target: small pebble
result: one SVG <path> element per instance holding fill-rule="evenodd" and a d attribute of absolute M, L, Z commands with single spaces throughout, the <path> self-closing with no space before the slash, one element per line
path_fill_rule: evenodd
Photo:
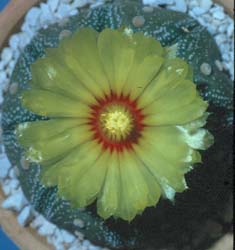
<path fill-rule="evenodd" d="M 24 207 L 24 208 L 17 217 L 17 219 L 18 223 L 22 226 L 26 226 L 31 220 L 32 219 L 31 208 L 30 206 L 28 206 Z"/>
<path fill-rule="evenodd" d="M 69 30 L 62 30 L 59 35 L 59 40 L 61 40 L 72 35 L 72 32 Z"/>
<path fill-rule="evenodd" d="M 59 2 L 59 0 L 49 0 L 48 3 L 49 6 L 52 12 L 55 12 L 56 8 L 57 9 Z"/>
<path fill-rule="evenodd" d="M 7 80 L 7 76 L 5 71 L 0 71 L 0 83 L 2 83 L 6 81 Z"/>
<path fill-rule="evenodd" d="M 223 43 L 226 42 L 227 38 L 224 34 L 220 34 L 216 36 L 215 35 L 215 40 L 218 46 L 219 46 Z"/>
<path fill-rule="evenodd" d="M 90 246 L 90 242 L 88 240 L 84 240 L 83 245 L 89 247 Z"/>
<path fill-rule="evenodd" d="M 156 5 L 154 6 L 161 5 L 169 5 L 173 4 L 175 0 L 143 0 L 143 4 L 146 5 Z"/>
<path fill-rule="evenodd" d="M 35 229 L 39 228 L 40 226 L 44 224 L 45 220 L 45 218 L 41 215 L 39 215 L 31 222 L 30 226 Z"/>
<path fill-rule="evenodd" d="M 75 239 L 75 237 L 70 233 L 64 230 L 61 230 L 61 234 L 63 238 L 63 241 L 66 243 L 72 243 Z"/>
<path fill-rule="evenodd" d="M 143 26 L 145 22 L 145 20 L 143 16 L 135 16 L 132 20 L 133 25 L 137 28 L 139 28 Z"/>
<path fill-rule="evenodd" d="M 62 18 L 68 16 L 71 10 L 71 8 L 68 4 L 60 3 L 57 9 L 57 12 L 55 14 L 56 17 L 61 19 Z"/>
<path fill-rule="evenodd" d="M 17 83 L 13 83 L 11 84 L 10 84 L 9 88 L 9 92 L 11 95 L 15 95 L 18 89 L 18 84 Z"/>
<path fill-rule="evenodd" d="M 212 70 L 211 66 L 207 63 L 202 63 L 201 67 L 200 65 L 200 70 L 203 74 L 207 76 L 211 74 Z"/>
<path fill-rule="evenodd" d="M 14 194 L 10 196 L 2 203 L 2 207 L 6 209 L 12 209 L 18 212 L 27 204 L 27 202 L 23 194 L 22 190 L 18 190 L 18 191 L 14 193 Z"/>
<path fill-rule="evenodd" d="M 229 37 L 233 37 L 232 36 L 234 33 L 234 24 L 232 23 L 228 26 L 227 30 L 227 34 Z"/>
<path fill-rule="evenodd" d="M 0 71 L 2 71 L 4 69 L 5 65 L 3 61 L 0 61 Z"/>
<path fill-rule="evenodd" d="M 40 16 L 42 12 L 41 11 L 38 7 L 34 7 L 30 9 L 27 13 L 25 19 L 25 23 L 27 23 L 31 25 L 31 26 L 35 26 L 39 24 L 38 23 Z"/>
<path fill-rule="evenodd" d="M 70 11 L 69 16 L 73 16 L 77 14 L 78 14 L 78 10 L 77 9 L 73 9 L 75 10 Z"/>
<path fill-rule="evenodd" d="M 76 230 L 74 234 L 78 237 L 78 238 L 80 241 L 84 240 L 84 236 L 85 238 L 84 234 L 80 233 L 82 232 L 77 231 Z"/>
<path fill-rule="evenodd" d="M 7 156 L 3 156 L 2 158 L 0 155 L 0 179 L 3 179 L 7 177 L 9 172 L 11 168 L 11 164 L 8 159 Z"/>
<path fill-rule="evenodd" d="M 99 250 L 101 249 L 97 246 L 90 245 L 89 248 L 89 250 Z"/>
<path fill-rule="evenodd" d="M 197 6 L 193 8 L 192 11 L 194 14 L 198 16 L 203 14 L 207 12 L 205 9 Z"/>
<path fill-rule="evenodd" d="M 8 183 L 9 188 L 9 192 L 8 195 L 13 194 L 16 192 L 19 187 L 20 184 L 18 179 L 10 179 Z"/>
<path fill-rule="evenodd" d="M 9 196 L 11 192 L 11 188 L 9 184 L 10 180 L 8 179 L 3 179 L 5 180 L 1 181 L 2 186 L 2 190 L 5 195 L 5 196 Z"/>
<path fill-rule="evenodd" d="M 144 11 L 142 12 L 148 13 L 152 13 L 154 10 L 154 8 L 150 6 L 144 6 L 142 10 Z"/>
<path fill-rule="evenodd" d="M 184 12 L 184 14 L 187 10 L 187 6 L 185 0 L 177 0 L 175 3 L 175 5 L 169 6 L 169 9 L 177 11 Z"/>
<path fill-rule="evenodd" d="M 18 48 L 19 39 L 18 35 L 15 34 L 11 36 L 9 40 L 9 44 L 12 49 L 17 50 Z"/>
<path fill-rule="evenodd" d="M 227 24 L 222 24 L 218 29 L 219 32 L 222 33 L 227 33 L 224 31 L 226 31 L 228 27 Z"/>
<path fill-rule="evenodd" d="M 68 249 L 69 250 L 80 250 L 81 248 L 81 243 L 78 241 L 76 241 L 73 243 L 72 244 Z"/>
<path fill-rule="evenodd" d="M 53 23 L 54 18 L 54 14 L 51 10 L 48 4 L 44 3 L 41 3 L 40 5 L 41 11 L 42 9 L 41 14 L 39 19 L 41 24 L 41 25 L 45 26 L 45 24 L 47 28 L 48 24 Z"/>
<path fill-rule="evenodd" d="M 220 10 L 213 12 L 213 17 L 219 20 L 223 20 L 225 18 L 225 14 L 221 11 Z"/>
<path fill-rule="evenodd" d="M 56 228 L 57 227 L 53 224 L 49 222 L 45 219 L 44 220 L 44 221 L 42 225 L 41 226 L 40 228 L 39 226 L 38 233 L 43 236 L 52 235 L 54 232 Z"/>
<path fill-rule="evenodd" d="M 62 243 L 63 242 L 63 238 L 61 232 L 62 231 L 58 228 L 56 228 L 56 229 L 53 236 L 53 241 L 57 242 L 58 243 Z"/>
<path fill-rule="evenodd" d="M 18 34 L 19 38 L 19 44 L 18 42 L 19 49 L 23 50 L 25 46 L 29 44 L 30 40 L 30 36 L 27 36 L 29 35 L 25 32 L 21 32 Z"/>
<path fill-rule="evenodd" d="M 4 48 L 2 51 L 1 58 L 1 60 L 5 62 L 5 64 L 9 64 L 8 63 L 11 59 L 13 55 L 13 53 L 11 49 L 7 47 L 8 48 Z"/>
<path fill-rule="evenodd" d="M 199 5 L 203 10 L 204 8 L 205 12 L 209 11 L 209 10 L 213 4 L 212 0 L 199 0 Z"/>

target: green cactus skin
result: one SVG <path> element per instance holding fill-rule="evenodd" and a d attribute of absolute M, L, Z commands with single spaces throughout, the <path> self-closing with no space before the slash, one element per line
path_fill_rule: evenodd
<path fill-rule="evenodd" d="M 19 83 L 17 94 L 7 94 L 4 101 L 2 123 L 4 144 L 9 158 L 12 164 L 18 166 L 20 173 L 19 179 L 23 190 L 28 200 L 38 212 L 44 215 L 48 220 L 73 233 L 77 230 L 85 234 L 88 239 L 97 244 L 114 249 L 122 249 L 126 250 L 133 249 L 160 249 L 169 245 L 173 245 L 181 249 L 189 243 L 196 227 L 206 219 L 216 217 L 217 212 L 223 209 L 228 197 L 228 192 L 233 189 L 230 184 L 225 187 L 224 182 L 231 183 L 232 147 L 231 127 L 232 121 L 232 82 L 225 72 L 220 72 L 215 65 L 215 61 L 220 59 L 220 53 L 215 43 L 209 33 L 193 19 L 185 14 L 166 10 L 155 9 L 150 13 L 144 12 L 143 6 L 135 1 L 128 2 L 116 1 L 91 10 L 83 10 L 78 16 L 70 17 L 67 23 L 51 25 L 46 29 L 40 30 L 38 34 L 25 49 L 18 61 L 11 79 L 11 83 Z M 130 224 L 124 221 L 111 219 L 104 221 L 96 214 L 93 205 L 84 211 L 72 208 L 68 202 L 57 197 L 57 188 L 44 188 L 39 179 L 40 167 L 35 164 L 27 170 L 23 169 L 21 165 L 22 149 L 17 142 L 14 132 L 16 125 L 26 121 L 48 119 L 44 117 L 40 117 L 24 109 L 21 105 L 19 98 L 20 92 L 28 87 L 27 83 L 31 79 L 30 66 L 36 59 L 43 56 L 47 47 L 56 47 L 59 42 L 59 35 L 62 30 L 68 30 L 72 32 L 83 27 L 91 27 L 99 31 L 107 27 L 116 29 L 121 26 L 131 27 L 135 31 L 140 31 L 152 36 L 159 40 L 163 46 L 171 46 L 177 43 L 176 55 L 190 63 L 194 72 L 194 81 L 204 99 L 209 101 L 211 115 L 207 126 L 215 138 L 215 143 L 204 156 L 204 166 L 197 168 L 186 176 L 190 189 L 176 198 L 174 206 L 165 200 L 161 200 L 156 208 L 148 208 L 141 216 L 137 216 Z M 145 22 L 142 27 L 137 28 L 131 23 L 134 16 L 144 16 Z M 202 63 L 209 63 L 212 68 L 212 73 L 208 76 L 201 74 L 200 67 Z M 83 228 L 74 225 L 73 220 L 79 217 L 85 223 Z M 212 242 L 208 239 L 198 248 L 205 249 Z"/>

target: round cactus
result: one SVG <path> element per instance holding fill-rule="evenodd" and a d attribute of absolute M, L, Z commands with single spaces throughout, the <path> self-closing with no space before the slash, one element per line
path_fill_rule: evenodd
<path fill-rule="evenodd" d="M 160 248 L 170 244 L 177 244 L 180 249 L 185 245 L 184 239 L 190 239 L 194 229 L 190 228 L 209 216 L 213 217 L 219 209 L 223 209 L 230 186 L 223 186 L 231 168 L 231 137 L 230 133 L 232 121 L 232 84 L 225 72 L 221 72 L 216 66 L 215 61 L 221 58 L 217 47 L 208 32 L 193 19 L 182 13 L 159 9 L 144 8 L 140 3 L 117 1 L 91 10 L 84 10 L 77 16 L 71 17 L 62 23 L 52 25 L 40 31 L 23 52 L 16 66 L 11 79 L 12 84 L 18 83 L 19 87 L 16 92 L 7 94 L 4 99 L 2 124 L 4 144 L 10 161 L 19 168 L 21 185 L 26 196 L 35 209 L 55 224 L 72 232 L 81 231 L 90 241 L 115 249 L 146 249 L 150 247 Z M 69 139 L 66 147 L 53 144 L 45 146 L 39 143 L 43 136 L 47 139 L 51 135 L 57 133 L 61 129 L 74 127 L 74 121 L 68 118 L 78 116 L 72 100 L 78 98 L 86 100 L 93 109 L 87 111 L 88 114 L 101 114 L 100 124 L 104 132 L 96 131 L 97 125 L 94 116 L 85 116 L 90 122 L 86 121 L 104 148 L 108 148 L 109 152 L 114 152 L 110 159 L 109 154 L 93 165 L 99 167 L 104 166 L 103 162 L 114 159 L 115 152 L 132 147 L 149 162 L 151 154 L 145 144 L 141 147 L 136 147 L 136 140 L 130 144 L 126 139 L 133 129 L 139 134 L 147 130 L 142 128 L 151 125 L 169 125 L 174 116 L 178 130 L 159 130 L 157 135 L 153 129 L 146 133 L 146 138 L 157 136 L 165 143 L 165 134 L 172 133 L 172 138 L 180 133 L 178 127 L 186 130 L 192 127 L 191 121 L 200 118 L 197 122 L 196 129 L 205 125 L 207 102 L 209 115 L 207 127 L 214 136 L 215 144 L 202 155 L 202 166 L 189 171 L 189 164 L 201 162 L 196 150 L 193 159 L 183 170 L 189 189 L 178 195 L 174 191 L 181 192 L 186 189 L 184 178 L 175 172 L 162 171 L 160 177 L 164 176 L 174 188 L 169 192 L 169 187 L 160 181 L 151 184 L 152 195 L 151 199 L 135 206 L 133 204 L 135 196 L 121 196 L 118 210 L 113 208 L 114 198 L 87 186 L 87 182 L 99 182 L 101 187 L 102 174 L 87 179 L 79 188 L 84 188 L 84 192 L 73 191 L 74 182 L 68 187 L 59 181 L 63 172 L 56 160 L 65 155 L 71 160 L 69 152 L 75 144 Z M 192 92 L 196 95 L 194 82 L 202 98 L 197 93 L 197 108 L 179 120 L 175 114 L 170 113 L 171 121 L 163 115 L 161 119 L 148 118 L 147 114 L 155 112 L 158 107 L 167 109 L 164 101 L 145 109 L 147 99 L 151 100 L 151 93 L 154 89 L 155 84 L 144 98 L 135 103 L 138 91 L 128 97 L 132 82 L 129 78 L 130 85 L 120 86 L 121 79 L 132 57 L 131 50 L 135 51 L 128 39 L 135 39 L 133 34 L 140 34 L 141 40 L 155 38 L 151 56 L 150 70 L 153 65 L 155 75 L 161 65 L 188 68 L 182 87 L 186 95 L 179 103 L 189 99 Z M 126 49 L 123 57 L 127 62 L 123 65 L 121 73 L 114 78 L 111 73 L 112 69 L 107 62 L 105 72 L 113 86 L 112 93 L 106 93 L 105 83 L 99 88 L 86 85 L 85 87 L 95 92 L 97 103 L 81 88 L 76 90 L 66 81 L 72 77 L 64 74 L 68 71 L 55 62 L 65 60 L 63 53 L 71 53 L 67 49 L 82 43 L 82 38 L 88 45 L 90 40 L 85 35 L 103 40 L 102 55 L 110 55 L 105 52 L 111 49 L 110 41 L 115 37 Z M 48 82 L 43 73 L 49 67 L 53 67 L 60 72 L 67 85 L 61 87 L 59 78 L 52 82 Z M 202 142 L 201 146 L 192 148 L 206 149 L 211 143 L 211 136 L 203 130 L 207 137 L 201 137 Z M 70 97 L 65 106 L 60 106 L 59 100 L 51 90 L 58 94 L 63 92 L 62 98 Z M 89 132 L 80 128 L 73 131 L 79 135 L 77 140 L 83 140 L 83 135 L 90 137 Z M 174 200 L 174 204 L 164 199 L 159 200 L 160 188 L 165 197 Z M 81 71 L 71 68 L 72 72 L 83 75 L 87 85 L 89 81 Z M 130 165 L 134 160 L 129 156 L 125 156 L 123 161 Z M 141 71 L 133 73 L 133 79 L 140 79 L 142 75 Z M 142 189 L 146 188 L 142 182 L 142 177 L 136 174 Z M 68 119 L 57 122 L 56 118 L 67 115 Z M 183 142 L 177 138 L 179 147 L 182 154 Z M 78 59 L 83 57 L 83 51 L 78 49 Z M 125 89 L 129 93 L 122 96 L 120 89 Z M 141 192 L 140 201 L 145 200 L 145 193 Z M 164 149 L 176 151 L 172 145 Z M 98 199 L 98 213 L 97 215 L 95 199 Z M 83 221 L 82 225 L 75 222 L 77 218 Z M 93 70 L 102 78 L 96 66 Z M 124 172 L 129 174 L 131 170 L 128 166 Z M 89 146 L 83 149 L 89 155 Z M 127 204 L 126 208 L 121 206 L 123 200 Z M 171 152 L 167 151 L 165 156 L 171 157 Z M 77 168 L 70 173 L 77 175 Z M 103 96 L 98 94 L 100 89 L 104 92 Z M 80 106 L 82 111 L 86 112 L 86 107 Z M 142 71 L 149 74 L 145 66 Z M 127 195 L 130 188 L 126 183 Z M 153 150 L 157 144 L 154 139 Z M 104 199 L 108 201 L 109 205 L 104 203 Z M 104 133 L 108 141 L 103 139 Z M 30 166 L 26 166 L 28 159 Z M 70 34 L 76 34 L 69 38 Z M 145 47 L 139 47 L 144 51 Z M 172 101 L 173 106 L 177 102 Z M 176 92 L 172 92 L 172 97 Z"/>

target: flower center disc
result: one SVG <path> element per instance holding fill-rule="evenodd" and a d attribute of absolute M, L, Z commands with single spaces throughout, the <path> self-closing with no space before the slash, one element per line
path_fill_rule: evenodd
<path fill-rule="evenodd" d="M 119 96 L 114 94 L 110 94 L 110 96 L 107 96 L 103 99 L 98 101 L 97 104 L 91 107 L 91 115 L 89 124 L 91 125 L 91 129 L 94 133 L 94 136 L 103 147 L 105 149 L 107 149 L 119 151 L 123 151 L 124 148 L 128 149 L 132 149 L 132 144 L 137 142 L 141 134 L 142 129 L 144 128 L 142 111 L 138 109 L 136 101 L 132 101 L 129 97 Z"/>
<path fill-rule="evenodd" d="M 107 110 L 102 113 L 101 112 L 100 118 L 101 126 L 104 131 L 104 132 L 111 140 L 115 140 L 118 141 L 126 139 L 127 137 L 130 133 L 133 128 L 133 118 L 131 114 L 128 110 L 126 110 L 124 106 L 113 105 L 113 106 L 107 108 Z"/>

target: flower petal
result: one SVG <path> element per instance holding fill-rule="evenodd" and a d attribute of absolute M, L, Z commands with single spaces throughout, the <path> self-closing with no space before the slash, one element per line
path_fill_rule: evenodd
<path fill-rule="evenodd" d="M 34 89 L 36 90 L 28 90 L 23 92 L 22 95 L 22 104 L 31 111 L 43 116 L 60 117 L 87 117 L 90 111 L 90 110 L 89 106 L 82 103 L 78 101 L 73 100 L 63 96 L 63 95 L 56 94 L 52 92 L 44 90 L 38 90 Z"/>
<path fill-rule="evenodd" d="M 149 170 L 155 177 L 161 187 L 163 192 L 168 196 L 171 196 L 166 193 L 173 191 L 182 192 L 187 188 L 183 174 L 179 167 L 179 163 L 175 163 L 173 164 L 158 151 L 156 146 L 154 142 L 150 141 L 144 137 L 142 137 L 138 144 L 134 145 L 134 149 L 137 154 L 139 158 Z"/>
<path fill-rule="evenodd" d="M 153 144 L 154 144 L 154 149 L 170 162 L 173 164 L 183 164 L 188 157 L 192 154 L 190 146 L 189 146 L 185 140 L 185 139 L 181 130 L 174 126 L 162 126 L 158 127 L 146 127 L 142 133 L 144 140 L 149 141 Z"/>
<path fill-rule="evenodd" d="M 29 143 L 27 153 L 26 151 L 26 156 L 28 160 L 35 162 L 44 162 L 50 160 L 59 156 L 64 153 L 66 153 L 78 145 L 83 143 L 92 139 L 92 134 L 89 129 L 90 128 L 86 125 L 81 125 L 66 130 L 52 137 L 44 139 L 40 139 L 31 143 Z"/>
<path fill-rule="evenodd" d="M 106 74 L 108 77 L 111 88 L 114 93 L 120 94 L 125 83 L 133 61 L 135 52 L 133 48 L 131 48 L 131 44 L 129 40 L 128 36 L 126 36 L 124 32 L 117 31 L 117 30 L 106 29 L 100 33 L 98 40 L 98 48 L 101 60 L 103 64 Z"/>
<path fill-rule="evenodd" d="M 160 97 L 164 95 L 167 95 L 169 90 L 173 88 L 182 82 L 186 78 L 189 71 L 189 66 L 183 60 L 179 59 L 172 59 L 165 62 L 165 63 L 158 74 L 141 94 L 141 95 L 138 100 L 138 101 L 140 108 L 142 108 L 150 104 L 154 101 Z M 180 63 L 177 61 L 180 60 Z"/>
<path fill-rule="evenodd" d="M 182 80 L 182 82 L 180 82 L 175 86 L 171 88 L 168 89 L 167 93 L 159 97 L 152 103 L 144 108 L 144 113 L 147 114 L 158 114 L 162 112 L 167 112 L 173 110 L 178 109 L 192 102 L 195 98 L 197 93 L 196 90 L 196 86 L 191 82 L 187 80 Z"/>
<path fill-rule="evenodd" d="M 148 205 L 151 206 L 155 206 L 159 200 L 161 195 L 161 188 L 158 183 L 156 179 L 152 174 L 141 161 L 139 161 L 141 165 L 140 166 L 139 168 L 143 177 L 144 178 L 146 183 L 148 186 Z"/>
<path fill-rule="evenodd" d="M 136 53 L 135 54 L 135 61 L 137 62 L 141 62 L 146 56 L 153 55 L 157 55 L 161 57 L 165 55 L 165 51 L 163 47 L 161 46 L 160 42 L 153 38 L 154 37 L 146 36 L 140 32 L 138 32 L 133 34 L 132 42 L 135 46 Z"/>
<path fill-rule="evenodd" d="M 67 67 L 69 67 L 80 81 L 82 82 L 84 86 L 98 98 L 103 97 L 104 92 L 106 94 L 110 93 L 110 89 L 109 84 L 98 53 L 97 45 L 97 41 L 98 33 L 94 30 L 90 28 L 84 28 L 75 33 L 72 38 L 61 43 L 60 48 L 63 52 L 63 59 Z"/>
<path fill-rule="evenodd" d="M 164 60 L 163 58 L 156 55 L 152 55 L 144 58 L 142 62 L 137 63 L 131 67 L 131 71 L 129 72 L 128 77 L 122 91 L 125 96 L 130 96 L 131 99 L 135 100 L 144 89 L 152 80 L 155 76 L 159 70 Z"/>
<path fill-rule="evenodd" d="M 74 191 L 77 183 L 77 179 L 85 173 L 89 167 L 91 167 L 101 154 L 102 149 L 97 143 L 92 141 L 87 142 L 82 144 L 78 146 L 68 153 L 64 158 L 50 166 L 43 166 L 42 176 L 42 180 L 44 184 L 50 186 L 55 185 L 59 185 L 59 189 L 60 193 L 68 199 L 71 199 L 73 203 L 76 203 L 76 197 L 74 197 L 75 192 Z"/>
<path fill-rule="evenodd" d="M 81 175 L 77 176 L 76 181 L 74 193 L 76 194 L 74 198 L 76 199 L 76 205 L 79 207 L 84 207 L 88 205 L 96 198 L 102 187 L 105 178 L 106 172 L 108 166 L 107 162 L 109 162 L 110 158 L 110 152 L 107 150 L 103 152 L 102 153 L 94 164 L 90 166 L 88 166 L 87 171 L 82 174 L 84 175 Z"/>
<path fill-rule="evenodd" d="M 178 126 L 178 127 L 183 133 L 184 138 L 188 145 L 194 149 L 198 149 L 205 150 L 211 146 L 214 142 L 214 139 L 211 133 L 205 129 L 201 128 L 197 130 L 192 133 L 190 133 L 186 127 L 182 126 Z"/>
<path fill-rule="evenodd" d="M 120 199 L 120 192 L 121 187 L 120 178 L 120 173 L 119 158 L 118 153 L 114 151 L 110 157 L 110 159 L 108 163 L 107 173 L 105 179 L 105 180 L 102 191 L 99 195 L 97 203 L 98 213 L 102 218 L 106 219 L 113 215 L 115 215 L 117 212 L 118 207 L 120 202 L 122 202 Z"/>
<path fill-rule="evenodd" d="M 125 150 L 122 154 L 122 165 L 120 166 L 121 182 L 121 203 L 119 204 L 119 208 L 117 212 L 117 216 L 122 218 L 125 220 L 131 221 L 137 214 L 142 213 L 145 208 L 149 206 L 154 205 L 152 199 L 154 194 L 150 193 L 149 186 L 147 182 L 146 175 L 143 175 L 143 168 L 145 168 L 132 151 L 129 152 Z M 157 194 L 157 198 L 158 200 L 160 191 L 158 187 Z M 154 184 L 153 189 L 157 188 Z M 155 200 L 154 204 L 156 204 L 157 200 Z"/>
<path fill-rule="evenodd" d="M 200 128 L 206 125 L 209 114 L 210 113 L 206 112 L 201 117 L 192 121 L 188 123 L 183 126 L 190 134 L 195 132 Z"/>
<path fill-rule="evenodd" d="M 144 122 L 150 126 L 169 125 L 176 125 L 185 124 L 191 121 L 199 118 L 203 115 L 206 110 L 208 106 L 207 102 L 203 101 L 201 97 L 197 96 L 192 102 L 187 105 L 183 106 L 179 106 L 172 109 L 172 107 L 168 106 L 169 110 L 163 108 L 163 110 L 151 115 L 146 116 Z M 152 111 L 156 107 L 155 102 L 151 107 Z"/>
<path fill-rule="evenodd" d="M 34 88 L 38 88 L 55 92 L 65 96 L 79 100 L 89 104 L 95 101 L 94 96 L 88 91 L 74 74 L 70 69 L 64 65 L 62 60 L 58 60 L 57 58 L 49 57 L 45 57 L 47 58 L 40 59 L 35 63 L 31 65 L 32 79 L 30 83 Z M 61 51 L 58 49 L 47 49 L 47 53 L 52 52 L 49 50 L 57 50 L 57 53 L 52 54 L 61 54 Z"/>
<path fill-rule="evenodd" d="M 21 144 L 28 147 L 30 144 L 36 142 L 40 140 L 45 140 L 57 135 L 63 132 L 68 129 L 81 125 L 87 122 L 86 121 L 85 119 L 73 118 L 62 118 L 60 119 L 54 119 L 43 121 L 27 122 L 20 124 L 17 128 L 16 133 L 18 137 Z"/>

